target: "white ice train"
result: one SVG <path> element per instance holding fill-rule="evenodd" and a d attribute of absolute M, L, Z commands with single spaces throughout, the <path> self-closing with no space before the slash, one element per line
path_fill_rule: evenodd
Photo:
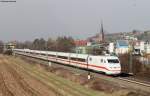
<path fill-rule="evenodd" d="M 24 55 L 33 57 L 42 59 L 51 61 L 52 62 L 56 62 L 68 65 L 76 66 L 82 68 L 89 69 L 91 70 L 103 72 L 109 75 L 116 75 L 121 73 L 121 67 L 120 62 L 118 58 L 119 57 L 113 56 L 105 56 L 101 55 L 97 56 L 85 54 L 68 53 L 61 52 L 45 51 L 34 50 L 26 49 L 15 49 L 12 51 L 16 54 Z"/>

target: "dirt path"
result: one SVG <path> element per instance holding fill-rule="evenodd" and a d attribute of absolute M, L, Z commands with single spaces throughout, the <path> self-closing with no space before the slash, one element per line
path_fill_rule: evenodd
<path fill-rule="evenodd" d="M 17 68 L 15 68 L 11 66 L 12 62 L 7 59 L 7 58 L 0 55 L 0 96 L 56 96 L 50 89 L 49 91 L 49 87 L 45 86 L 40 82 L 34 78 L 26 74 L 22 73 L 23 72 L 16 67 Z"/>

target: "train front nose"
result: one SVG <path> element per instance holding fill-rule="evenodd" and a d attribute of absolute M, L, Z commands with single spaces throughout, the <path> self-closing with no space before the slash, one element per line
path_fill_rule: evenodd
<path fill-rule="evenodd" d="M 111 71 L 112 75 L 114 75 L 112 74 L 116 75 L 121 73 L 121 70 L 114 70 L 116 71 Z"/>
<path fill-rule="evenodd" d="M 120 64 L 111 64 L 111 66 L 109 66 L 109 73 L 112 74 L 120 74 L 121 72 L 121 68 Z"/>

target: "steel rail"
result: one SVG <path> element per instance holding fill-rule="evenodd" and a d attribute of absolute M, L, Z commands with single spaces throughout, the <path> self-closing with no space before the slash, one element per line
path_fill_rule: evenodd
<path fill-rule="evenodd" d="M 134 83 L 148 87 L 150 87 L 150 84 L 145 83 L 141 81 L 141 82 L 136 80 L 132 80 L 127 78 L 123 78 L 122 76 L 122 78 L 121 77 L 117 78 L 117 79 L 129 82 Z"/>

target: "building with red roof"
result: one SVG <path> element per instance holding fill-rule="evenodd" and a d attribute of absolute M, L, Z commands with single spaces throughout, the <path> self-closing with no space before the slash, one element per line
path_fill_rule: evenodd
<path fill-rule="evenodd" d="M 75 40 L 74 42 L 76 46 L 76 47 L 81 46 L 87 46 L 88 41 L 86 40 Z"/>

